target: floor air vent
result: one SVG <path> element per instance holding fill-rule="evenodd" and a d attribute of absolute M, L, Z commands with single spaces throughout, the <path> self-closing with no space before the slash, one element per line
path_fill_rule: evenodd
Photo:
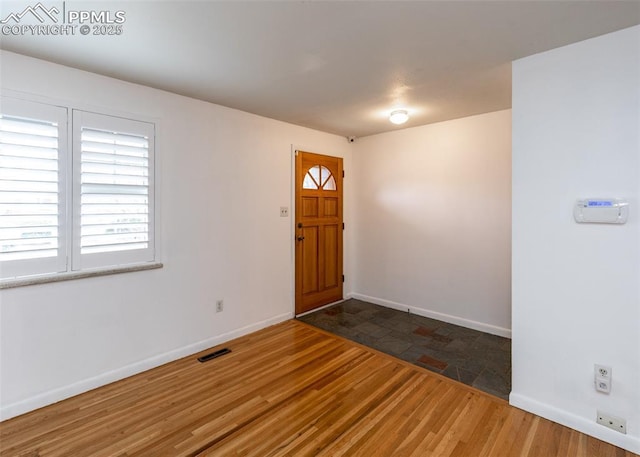
<path fill-rule="evenodd" d="M 224 348 L 208 354 L 200 357 L 198 359 L 199 362 L 205 362 L 216 358 L 229 353 L 232 351 L 228 348 Z"/>

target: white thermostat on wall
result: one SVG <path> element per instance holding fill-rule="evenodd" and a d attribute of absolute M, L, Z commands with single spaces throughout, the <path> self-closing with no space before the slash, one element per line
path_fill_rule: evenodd
<path fill-rule="evenodd" d="M 581 199 L 577 200 L 573 211 L 575 221 L 579 223 L 597 223 L 620 224 L 626 223 L 628 216 L 628 201 L 623 199 L 601 198 L 589 198 L 587 199 Z"/>

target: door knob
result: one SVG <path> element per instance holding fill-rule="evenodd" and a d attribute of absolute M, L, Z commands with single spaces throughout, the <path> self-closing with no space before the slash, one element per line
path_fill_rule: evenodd
<path fill-rule="evenodd" d="M 306 238 L 303 236 L 298 236 L 297 239 L 298 241 L 302 241 Z"/>

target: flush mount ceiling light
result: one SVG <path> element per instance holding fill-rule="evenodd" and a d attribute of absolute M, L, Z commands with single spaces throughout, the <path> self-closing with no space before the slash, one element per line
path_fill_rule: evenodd
<path fill-rule="evenodd" d="M 389 119 L 390 121 L 391 122 L 398 125 L 401 124 L 406 123 L 409 118 L 408 112 L 405 110 L 395 110 L 390 113 Z"/>

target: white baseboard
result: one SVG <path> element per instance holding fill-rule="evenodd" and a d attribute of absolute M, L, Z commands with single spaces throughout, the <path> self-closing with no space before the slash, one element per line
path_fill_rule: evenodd
<path fill-rule="evenodd" d="M 511 338 L 511 330 L 509 329 L 467 319 L 434 311 L 424 309 L 387 300 L 356 293 L 350 293 L 350 297 L 382 306 L 406 312 L 408 311 L 413 314 L 438 320 L 503 337 Z"/>
<path fill-rule="evenodd" d="M 279 323 L 292 318 L 293 312 L 283 314 L 192 344 L 158 355 L 149 358 L 69 385 L 42 393 L 21 401 L 0 407 L 0 420 L 5 420 L 63 400 L 88 391 L 162 365 L 196 353 L 233 339 Z"/>
<path fill-rule="evenodd" d="M 591 436 L 634 453 L 640 454 L 640 438 L 634 436 L 626 435 L 617 432 L 600 425 L 595 422 L 595 410 L 593 420 L 587 419 L 557 408 L 551 405 L 539 402 L 526 396 L 511 392 L 508 400 L 511 405 Z"/>

